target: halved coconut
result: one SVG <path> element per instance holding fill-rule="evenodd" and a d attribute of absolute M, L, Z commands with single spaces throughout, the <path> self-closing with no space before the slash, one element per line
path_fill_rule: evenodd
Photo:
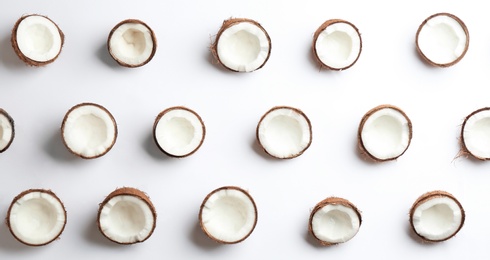
<path fill-rule="evenodd" d="M 467 52 L 469 45 L 469 33 L 465 24 L 457 17 L 448 13 L 439 13 L 432 15 L 422 22 L 416 34 L 416 47 L 418 52 L 422 57 L 426 61 L 433 66 L 444 67 L 452 66 L 461 60 Z"/>
<path fill-rule="evenodd" d="M 107 153 L 114 146 L 117 136 L 117 126 L 114 118 L 110 112 L 107 109 L 100 105 L 92 103 L 81 103 L 71 108 L 66 114 L 63 120 L 61 128 L 62 138 L 65 145 L 69 151 L 78 156 L 85 159 L 90 159 L 99 157 Z"/>
<path fill-rule="evenodd" d="M 246 191 L 238 187 L 230 186 L 226 186 L 216 189 L 207 195 L 201 205 L 199 215 L 199 220 L 201 228 L 208 237 L 217 242 L 225 244 L 232 244 L 240 242 L 246 239 L 252 232 L 256 226 L 258 214 L 254 200 Z"/>
<path fill-rule="evenodd" d="M 224 21 L 222 26 L 217 34 L 215 42 L 211 45 L 211 50 L 218 62 L 226 68 L 232 71 L 241 72 L 251 72 L 263 67 L 269 58 L 271 50 L 271 40 L 265 29 L 257 22 L 253 20 L 244 18 L 233 18 Z"/>
<path fill-rule="evenodd" d="M 424 194 L 417 199 L 410 210 L 410 223 L 413 230 L 422 240 L 429 242 L 439 242 L 447 240 L 456 235 L 463 226 L 465 219 L 465 213 L 461 204 L 453 195 L 444 191 L 433 191 Z"/>
<path fill-rule="evenodd" d="M 51 19 L 42 15 L 32 14 L 21 17 L 15 24 L 12 31 L 11 40 L 12 47 L 19 58 L 27 64 L 33 66 L 42 66 L 54 62 L 61 52 L 64 41 L 64 34 L 56 24 Z"/>
<path fill-rule="evenodd" d="M 347 21 L 339 19 L 331 19 L 323 23 L 315 32 L 313 42 L 313 50 L 315 57 L 321 66 L 333 70 L 343 70 L 349 68 L 355 64 L 361 54 L 362 46 L 362 41 L 361 36 L 357 28 L 351 23 Z"/>
<path fill-rule="evenodd" d="M 308 149 L 312 141 L 312 127 L 310 121 L 306 115 L 300 109 L 284 106 L 279 106 L 271 109 L 263 115 L 258 124 L 256 132 L 257 140 L 266 153 L 276 158 L 283 159 L 290 159 L 299 156 Z"/>
<path fill-rule="evenodd" d="M 488 107 L 476 110 L 466 117 L 462 126 L 460 139 L 462 146 L 462 152 L 466 154 L 470 154 L 477 159 L 482 160 L 490 160 L 490 108 Z"/>
<path fill-rule="evenodd" d="M 192 110 L 184 107 L 171 107 L 161 112 L 156 118 L 153 129 L 153 136 L 156 143 L 160 150 L 170 156 L 177 157 L 185 157 L 190 155 L 199 149 L 203 142 L 205 137 L 205 126 L 200 116 Z"/>
<path fill-rule="evenodd" d="M 11 116 L 4 110 L 0 108 L 0 153 L 1 153 L 7 150 L 11 144 L 13 140 L 15 135 L 14 122 Z"/>
<path fill-rule="evenodd" d="M 362 221 L 361 213 L 352 203 L 345 199 L 334 197 L 330 197 L 320 202 L 316 205 L 311 213 L 309 221 L 309 230 L 313 237 L 319 241 L 323 245 L 328 246 L 346 242 L 353 238 L 359 231 Z"/>
<path fill-rule="evenodd" d="M 127 187 L 117 189 L 108 195 L 104 201 L 100 204 L 97 221 L 99 230 L 105 237 L 114 242 L 120 244 L 133 244 L 145 241 L 151 236 L 156 226 L 156 221 L 157 215 L 154 207 L 148 196 L 143 192 L 138 189 Z"/>
<path fill-rule="evenodd" d="M 6 219 L 7 226 L 14 237 L 20 242 L 30 246 L 40 246 L 48 244 L 58 238 L 65 228 L 67 217 L 64 206 L 60 199 L 50 190 L 38 189 L 31 189 L 23 192 L 14 198 L 9 208 Z"/>
<path fill-rule="evenodd" d="M 127 19 L 117 24 L 110 32 L 107 43 L 109 52 L 116 62 L 122 66 L 133 68 L 142 66 L 148 63 L 152 59 L 155 54 L 157 46 L 156 37 L 154 33 L 150 27 L 142 21 L 134 19 Z"/>
<path fill-rule="evenodd" d="M 410 120 L 406 114 L 400 109 L 391 105 L 380 105 L 367 112 L 362 119 L 358 131 L 358 141 L 360 149 L 372 159 L 379 162 L 397 159 L 399 157 L 407 150 L 410 144 L 412 136 L 412 125 Z"/>

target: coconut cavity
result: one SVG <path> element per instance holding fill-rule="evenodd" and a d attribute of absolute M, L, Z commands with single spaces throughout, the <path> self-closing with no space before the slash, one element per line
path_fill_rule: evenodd
<path fill-rule="evenodd" d="M 490 108 L 482 108 L 473 112 L 465 118 L 461 131 L 461 136 L 460 138 L 462 146 L 462 150 L 464 154 L 469 154 L 475 158 L 481 160 L 490 160 Z"/>
<path fill-rule="evenodd" d="M 410 144 L 412 136 L 412 125 L 410 120 L 406 114 L 400 109 L 391 105 L 382 105 L 372 109 L 365 114 L 361 121 L 358 132 L 358 139 L 360 150 L 372 159 L 376 161 L 384 161 L 393 160 L 402 155 L 408 148 Z"/>
<path fill-rule="evenodd" d="M 109 52 L 115 61 L 122 66 L 133 68 L 142 66 L 148 63 L 153 57 L 156 51 L 157 46 L 156 37 L 154 33 L 150 27 L 142 21 L 134 19 L 128 19 L 117 24 L 110 32 L 107 43 Z"/>
<path fill-rule="evenodd" d="M 439 13 L 431 16 L 422 22 L 418 30 L 416 36 L 416 47 L 419 54 L 431 65 L 441 67 L 446 67 L 454 65 L 462 59 L 468 50 L 469 44 L 469 33 L 465 24 L 457 17 L 451 14 L 445 13 Z"/>
<path fill-rule="evenodd" d="M 48 190 L 38 189 L 33 189 L 22 192 L 14 198 L 9 208 L 6 219 L 7 226 L 14 237 L 20 242 L 30 246 L 40 246 L 48 244 L 58 238 L 63 231 L 66 224 L 66 212 L 64 206 L 58 197 L 52 192 Z"/>
<path fill-rule="evenodd" d="M 54 62 L 61 52 L 64 41 L 64 35 L 60 29 L 52 20 L 45 16 L 34 14 L 21 17 L 15 24 L 12 31 L 11 40 L 12 47 L 19 58 L 28 65 L 35 66 L 42 66 Z"/>
<path fill-rule="evenodd" d="M 244 190 L 238 187 L 230 186 L 226 186 L 217 189 L 208 194 L 200 207 L 199 220 L 201 228 L 208 237 L 217 242 L 225 244 L 232 244 L 240 242 L 244 240 L 251 234 L 255 227 L 257 222 L 257 209 L 253 198 Z"/>
<path fill-rule="evenodd" d="M 234 18 L 224 21 L 217 35 L 215 42 L 211 45 L 211 50 L 219 63 L 229 70 L 239 72 L 251 72 L 263 67 L 269 58 L 271 50 L 271 40 L 265 29 L 258 23 L 254 20 L 242 18 Z"/>
<path fill-rule="evenodd" d="M 190 155 L 197 151 L 203 143 L 205 136 L 205 126 L 200 116 L 192 110 L 184 107 L 171 107 L 161 112 L 156 118 L 153 129 L 153 135 L 155 142 L 161 151 L 172 157 L 185 157 Z"/>
<path fill-rule="evenodd" d="M 81 103 L 71 108 L 66 114 L 63 120 L 61 128 L 63 142 L 70 152 L 84 159 L 90 159 L 99 157 L 107 153 L 114 146 L 117 136 L 117 128 L 115 120 L 110 112 L 100 105 L 92 103 Z"/>
<path fill-rule="evenodd" d="M 14 122 L 11 116 L 4 110 L 0 108 L 0 153 L 1 153 L 7 150 L 10 146 L 13 140 L 15 135 Z"/>
<path fill-rule="evenodd" d="M 413 230 L 421 239 L 431 242 L 440 242 L 449 239 L 458 233 L 464 224 L 465 216 L 463 208 L 457 199 L 449 193 L 442 191 L 434 191 L 425 194 L 418 198 L 410 210 L 410 223 Z"/>
<path fill-rule="evenodd" d="M 315 31 L 313 42 L 313 50 L 315 57 L 321 66 L 333 70 L 343 70 L 349 68 L 355 64 L 361 54 L 362 46 L 362 40 L 358 29 L 351 23 L 347 21 L 338 19 L 332 19 L 325 22 Z"/>
<path fill-rule="evenodd" d="M 288 159 L 297 157 L 307 150 L 312 141 L 312 129 L 310 121 L 304 113 L 300 110 L 295 108 L 282 106 L 283 107 L 274 107 L 263 115 L 258 124 L 256 132 L 258 142 L 266 153 L 276 158 L 283 159 Z"/>

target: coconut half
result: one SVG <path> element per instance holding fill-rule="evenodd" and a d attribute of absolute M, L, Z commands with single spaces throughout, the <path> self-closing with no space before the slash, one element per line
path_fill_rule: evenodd
<path fill-rule="evenodd" d="M 7 150 L 11 144 L 14 138 L 15 134 L 14 122 L 11 116 L 4 110 L 0 108 L 0 153 L 1 153 Z"/>
<path fill-rule="evenodd" d="M 353 238 L 359 231 L 362 221 L 361 213 L 352 203 L 345 199 L 334 197 L 330 197 L 318 203 L 311 212 L 308 226 L 310 232 L 316 240 L 317 240 L 323 245 L 328 246 L 346 242 Z"/>
<path fill-rule="evenodd" d="M 217 34 L 215 42 L 211 45 L 211 50 L 218 62 L 226 68 L 232 71 L 239 72 L 251 72 L 263 67 L 269 58 L 271 50 L 271 40 L 265 29 L 257 22 L 253 20 L 244 18 L 233 18 L 224 21 L 222 26 Z"/>
<path fill-rule="evenodd" d="M 105 237 L 114 242 L 120 244 L 133 244 L 142 242 L 148 239 L 152 234 L 156 226 L 156 221 L 157 215 L 154 207 L 148 196 L 143 192 L 138 189 L 127 187 L 117 189 L 108 195 L 104 201 L 100 204 L 97 221 L 99 230 Z"/>
<path fill-rule="evenodd" d="M 173 157 L 185 157 L 190 155 L 197 151 L 203 143 L 206 133 L 204 124 L 200 116 L 192 110 L 184 107 L 171 107 L 161 112 L 156 119 L 153 128 L 153 136 L 156 143 L 160 150 L 166 154 Z"/>
<path fill-rule="evenodd" d="M 133 68 L 142 66 L 148 63 L 152 59 L 155 54 L 157 46 L 156 37 L 154 33 L 150 27 L 142 21 L 134 19 L 127 19 L 117 24 L 111 31 L 109 35 L 107 44 L 109 53 L 118 64 L 125 67 Z"/>
<path fill-rule="evenodd" d="M 224 244 L 231 244 L 238 243 L 246 239 L 253 231 L 256 225 L 258 215 L 256 206 L 252 197 L 244 190 L 238 187 L 230 186 L 227 186 L 216 189 L 207 195 L 201 205 L 199 215 L 199 220 L 201 228 L 208 237 L 217 242 Z"/>
<path fill-rule="evenodd" d="M 313 51 L 316 59 L 321 66 L 333 70 L 343 70 L 351 67 L 356 63 L 360 56 L 362 48 L 362 40 L 358 29 L 351 23 L 347 21 L 339 19 L 331 19 L 323 23 L 315 32 L 313 40 Z"/>
<path fill-rule="evenodd" d="M 439 242 L 447 240 L 456 235 L 463 226 L 465 219 L 465 213 L 461 204 L 453 195 L 444 191 L 433 191 L 424 194 L 417 199 L 410 210 L 410 223 L 413 230 L 422 240 L 429 242 Z"/>
<path fill-rule="evenodd" d="M 56 24 L 51 19 L 42 15 L 32 14 L 21 17 L 15 24 L 12 31 L 11 40 L 12 47 L 19 58 L 28 65 L 35 66 L 42 66 L 54 62 L 61 52 L 64 41 L 64 34 Z"/>
<path fill-rule="evenodd" d="M 42 246 L 50 243 L 59 237 L 65 228 L 67 217 L 64 206 L 60 199 L 50 190 L 38 189 L 31 189 L 23 192 L 14 198 L 9 208 L 6 219 L 6 223 L 10 231 L 15 238 L 22 243 L 31 246 Z"/>
<path fill-rule="evenodd" d="M 367 155 L 372 159 L 379 162 L 393 160 L 403 155 L 408 148 L 410 144 L 412 136 L 412 125 L 410 120 L 406 114 L 400 109 L 391 105 L 381 105 L 372 109 L 365 114 L 362 119 L 358 131 L 358 141 L 361 151 Z"/>
<path fill-rule="evenodd" d="M 448 13 L 438 13 L 429 17 L 420 25 L 416 35 L 416 47 L 418 52 L 422 57 L 426 61 L 431 65 L 441 67 L 448 67 L 453 65 L 460 61 L 463 58 L 467 51 L 469 46 L 469 33 L 465 24 L 457 17 Z"/>
<path fill-rule="evenodd" d="M 312 129 L 310 121 L 306 115 L 300 110 L 295 108 L 284 106 L 280 106 L 278 107 L 274 107 L 263 115 L 258 124 L 256 132 L 257 140 L 266 153 L 276 158 L 283 159 L 290 159 L 299 156 L 308 149 L 312 141 Z"/>
<path fill-rule="evenodd" d="M 70 152 L 84 159 L 90 159 L 99 157 L 107 153 L 114 146 L 117 136 L 117 126 L 114 118 L 110 112 L 107 109 L 100 105 L 92 103 L 81 103 L 71 108 L 66 114 L 62 122 L 61 131 L 63 142 Z"/>
<path fill-rule="evenodd" d="M 476 110 L 466 117 L 462 126 L 460 139 L 462 147 L 462 152 L 465 154 L 469 154 L 475 158 L 481 160 L 490 160 L 490 108 L 488 107 Z"/>

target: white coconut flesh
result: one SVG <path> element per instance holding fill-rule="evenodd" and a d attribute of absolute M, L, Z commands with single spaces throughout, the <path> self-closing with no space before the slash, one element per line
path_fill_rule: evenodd
<path fill-rule="evenodd" d="M 9 226 L 11 231 L 18 240 L 26 244 L 33 245 L 43 245 L 50 242 L 58 237 L 63 230 L 66 222 L 66 216 L 64 207 L 60 201 L 53 195 L 45 192 L 37 191 L 27 193 L 15 201 L 14 201 L 10 209 L 8 219 Z"/>
<path fill-rule="evenodd" d="M 476 113 L 467 118 L 462 131 L 463 132 L 462 136 L 464 144 L 469 153 L 480 159 L 490 159 L 490 110 L 486 109 Z"/>
<path fill-rule="evenodd" d="M 154 130 L 154 137 L 159 147 L 168 154 L 179 157 L 189 155 L 199 148 L 204 138 L 204 126 L 200 118 L 194 113 L 186 109 L 177 108 L 166 111 L 158 120 Z"/>
<path fill-rule="evenodd" d="M 361 221 L 360 220 L 357 212 L 350 207 L 338 204 L 327 204 L 315 212 L 311 221 L 312 232 L 316 238 L 329 244 L 334 244 L 346 242 L 353 238 L 359 230 Z"/>
<path fill-rule="evenodd" d="M 211 194 L 203 204 L 200 214 L 201 224 L 207 235 L 218 242 L 227 243 L 234 243 L 239 242 L 248 237 L 254 229 L 257 219 L 257 211 L 253 200 L 241 190 L 230 188 L 226 188 L 218 190 Z"/>
<path fill-rule="evenodd" d="M 317 37 L 315 43 L 315 49 L 319 60 L 328 67 L 334 69 L 341 69 L 349 67 L 357 60 L 361 51 L 361 39 L 357 30 L 350 24 L 343 22 L 337 22 L 326 27 Z"/>
<path fill-rule="evenodd" d="M 72 152 L 85 158 L 93 158 L 105 154 L 113 145 L 116 139 L 117 133 L 115 122 L 111 114 L 106 110 L 99 106 L 92 104 L 84 104 L 73 107 L 65 117 L 62 134 L 65 144 Z"/>
<path fill-rule="evenodd" d="M 462 211 L 458 204 L 450 197 L 435 197 L 419 204 L 413 211 L 412 220 L 414 229 L 418 235 L 428 240 L 437 241 L 445 240 L 453 236 L 461 228 L 463 219 Z"/>
<path fill-rule="evenodd" d="M 58 28 L 51 20 L 45 17 L 37 15 L 31 15 L 23 19 L 18 26 L 16 32 L 16 37 L 17 45 L 21 53 L 26 57 L 34 61 L 41 62 L 46 62 L 55 59 L 61 51 L 63 40 Z"/>
<path fill-rule="evenodd" d="M 459 59 L 466 52 L 468 41 L 468 37 L 464 27 L 459 21 L 452 17 L 447 15 L 441 14 L 428 19 L 426 23 L 422 25 L 418 32 L 417 45 L 422 54 L 433 63 L 443 65 L 452 63 Z"/>
<path fill-rule="evenodd" d="M 292 158 L 301 154 L 309 147 L 312 138 L 311 131 L 311 126 L 304 114 L 293 108 L 277 108 L 268 112 L 259 123 L 257 135 L 260 143 L 267 153 L 277 158 Z"/>
<path fill-rule="evenodd" d="M 221 63 L 226 67 L 232 70 L 242 72 L 251 72 L 261 67 L 267 61 L 270 51 L 270 40 L 266 33 L 258 25 L 248 22 L 239 22 L 223 30 L 217 41 L 217 55 Z"/>
<path fill-rule="evenodd" d="M 118 61 L 131 66 L 139 66 L 145 63 L 150 59 L 151 59 L 155 48 L 152 30 L 143 24 L 139 23 L 128 22 L 122 24 L 113 31 L 109 40 L 109 49 L 113 57 Z"/>
<path fill-rule="evenodd" d="M 363 147 L 370 155 L 379 160 L 387 160 L 396 158 L 403 154 L 410 144 L 411 130 L 407 118 L 397 109 L 387 107 L 378 110 L 371 114 L 364 123 L 361 130 L 361 136 Z"/>
<path fill-rule="evenodd" d="M 155 218 L 151 208 L 144 200 L 132 195 L 117 195 L 110 199 L 103 205 L 99 215 L 99 220 L 100 229 L 104 234 L 107 237 L 113 241 L 123 244 L 130 244 L 146 240 L 152 233 L 155 225 Z"/>
<path fill-rule="evenodd" d="M 1 113 L 0 114 L 0 152 L 4 151 L 9 145 L 11 143 L 14 136 L 14 127 L 12 124 L 11 120 L 5 115 Z"/>

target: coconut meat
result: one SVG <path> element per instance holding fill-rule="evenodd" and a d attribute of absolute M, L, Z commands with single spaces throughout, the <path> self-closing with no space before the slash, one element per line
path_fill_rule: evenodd
<path fill-rule="evenodd" d="M 1 113 L 0 114 L 0 151 L 3 151 L 10 143 L 13 137 L 13 126 L 11 122 L 8 117 Z"/>
<path fill-rule="evenodd" d="M 338 204 L 327 204 L 314 213 L 312 220 L 312 224 L 311 222 L 312 231 L 316 237 L 322 241 L 332 244 L 340 243 L 348 241 L 356 235 L 360 227 L 360 220 L 356 211 L 350 207 Z"/>
<path fill-rule="evenodd" d="M 62 37 L 57 26 L 52 21 L 45 17 L 37 15 L 31 15 L 23 19 L 18 26 L 16 32 L 16 38 L 18 47 L 22 54 L 33 61 L 44 62 L 54 59 L 60 52 L 62 47 Z"/>
<path fill-rule="evenodd" d="M 479 158 L 490 158 L 490 110 L 483 110 L 474 114 L 467 119 L 463 131 L 463 140 L 467 150 L 473 155 Z"/>
<path fill-rule="evenodd" d="M 150 58 L 153 52 L 154 44 L 154 40 L 150 29 L 144 25 L 139 23 L 124 23 L 114 30 L 109 41 L 109 47 L 112 55 L 121 62 L 129 65 L 136 66 L 143 64 Z"/>
<path fill-rule="evenodd" d="M 240 22 L 229 27 L 224 30 L 219 37 L 217 45 L 217 54 L 221 63 L 232 70 L 242 72 L 251 72 L 261 67 L 266 61 L 268 57 L 270 49 L 270 40 L 261 27 L 249 22 Z"/>
<path fill-rule="evenodd" d="M 315 48 L 318 58 L 327 66 L 334 69 L 342 69 L 351 66 L 357 59 L 361 50 L 361 39 L 357 30 L 350 24 L 342 22 L 337 22 L 326 27 L 318 36 L 315 43 Z"/>

